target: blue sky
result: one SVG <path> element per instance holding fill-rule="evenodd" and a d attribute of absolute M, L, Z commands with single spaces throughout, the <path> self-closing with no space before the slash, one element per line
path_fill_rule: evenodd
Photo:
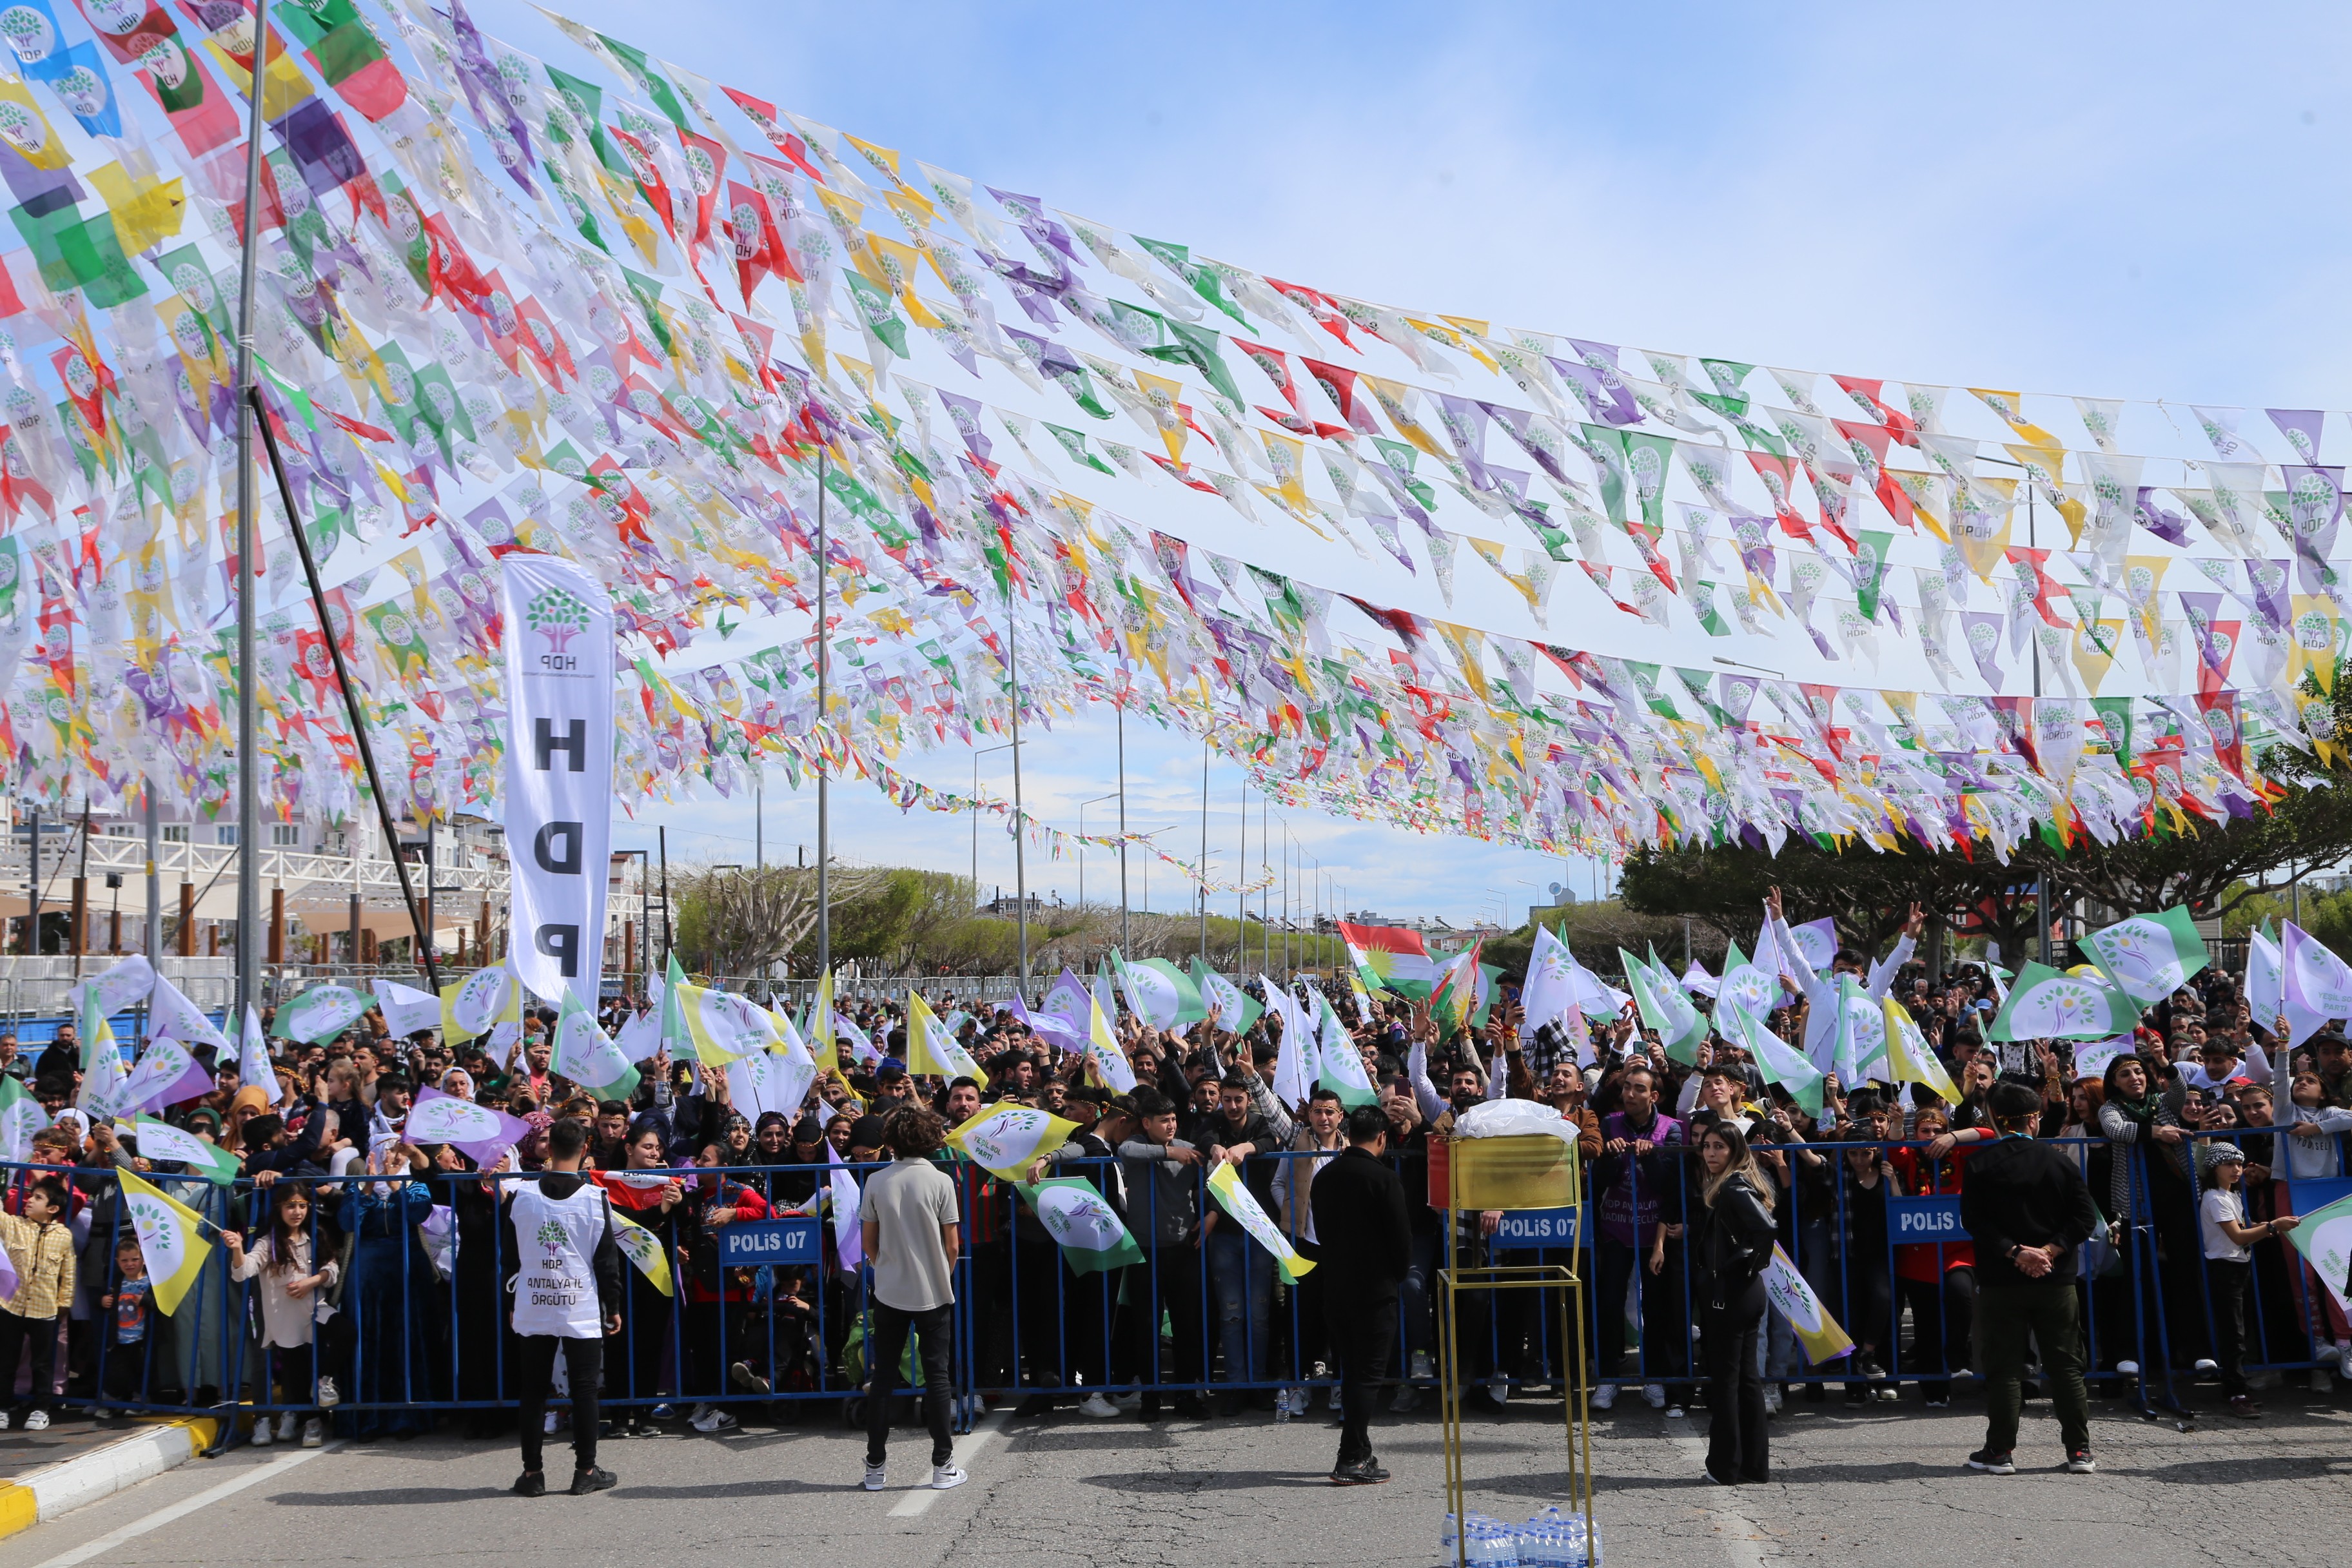
<path fill-rule="evenodd" d="M 2339 195 L 2352 110 L 2339 85 L 2347 14 L 2315 6 L 1836 7 L 1306 5 L 841 6 L 572 0 L 571 15 L 700 72 L 891 147 L 1066 209 L 1331 291 L 1635 344 L 1840 373 L 2189 403 L 2346 409 L 2347 225 Z M 1360 908 L 1465 920 L 1594 874 L 1533 854 L 1295 816 L 1290 828 Z M 972 848 L 965 819 L 898 811 L 852 784 L 835 792 L 837 850 L 867 861 L 968 868 Z M 1133 725 L 1128 735 L 1130 820 L 1191 858 L 1200 840 L 1200 753 Z M 1030 810 L 1063 826 L 1115 782 L 1108 714 L 1024 746 Z M 645 816 L 671 824 L 672 858 L 751 859 L 749 805 L 700 801 Z M 488 0 L 472 9 L 483 28 L 553 58 L 572 52 L 527 5 Z M 767 801 L 772 855 L 814 840 L 813 795 L 793 796 L 778 777 Z M 1230 876 L 1239 823 L 1237 771 L 1212 769 L 1210 841 Z M 909 756 L 906 771 L 942 788 L 970 788 L 967 752 Z M 982 882 L 1013 882 L 1010 841 L 982 829 Z M 1032 863 L 1033 886 L 1075 898 L 1075 865 Z M 1006 757 L 983 758 L 983 787 L 1009 792 Z M 1096 858 L 1087 892 L 1111 886 L 1108 858 Z M 616 824 L 616 847 L 650 840 L 650 831 Z M 1167 872 L 1151 888 L 1163 907 L 1178 891 Z M 1246 858 L 1260 860 L 1255 806 Z"/>

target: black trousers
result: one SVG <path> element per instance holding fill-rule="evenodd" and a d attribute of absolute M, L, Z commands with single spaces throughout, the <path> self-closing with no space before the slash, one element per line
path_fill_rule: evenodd
<path fill-rule="evenodd" d="M 1615 1382 L 1624 1348 L 1624 1304 L 1629 1282 L 1638 1280 L 1642 1330 L 1641 1381 L 1647 1383 L 1684 1376 L 1689 1323 L 1684 1300 L 1684 1243 L 1670 1238 L 1666 1244 L 1664 1268 L 1654 1276 L 1647 1270 L 1647 1250 L 1603 1237 L 1598 1247 L 1598 1375 L 1602 1382 Z"/>
<path fill-rule="evenodd" d="M 31 1379 L 28 1388 L 26 1410 L 47 1411 L 51 1402 L 54 1384 L 54 1362 L 58 1325 L 57 1317 L 24 1318 L 0 1309 L 0 1371 L 7 1381 L 0 1394 L 12 1394 L 16 1365 L 29 1341 Z"/>
<path fill-rule="evenodd" d="M 2244 1369 L 2247 1288 L 2251 1272 L 2250 1263 L 2210 1258 L 2204 1261 L 2212 1317 L 2214 1349 L 2225 1396 L 2235 1397 L 2250 1393 Z"/>
<path fill-rule="evenodd" d="M 881 1466 L 886 1459 L 891 1397 L 900 1385 L 900 1365 L 910 1327 L 919 1338 L 919 1357 L 924 1373 L 923 1414 L 932 1442 L 932 1466 L 947 1465 L 951 1456 L 950 1349 L 952 1338 L 951 1304 L 913 1313 L 893 1308 L 877 1299 L 871 1302 L 872 1326 L 867 1344 L 869 1374 L 866 1400 L 868 1466 Z"/>
<path fill-rule="evenodd" d="M 1395 1342 L 1398 1321 L 1396 1288 L 1391 1284 L 1384 1289 L 1353 1290 L 1327 1289 L 1325 1325 L 1330 1348 L 1336 1352 L 1339 1364 L 1342 1428 L 1337 1466 L 1348 1466 L 1373 1457 L 1368 1431 L 1376 1384 L 1386 1376 Z"/>
<path fill-rule="evenodd" d="M 1706 1467 L 1710 1474 L 1726 1481 L 1762 1482 L 1769 1479 L 1768 1419 L 1757 1352 L 1766 1302 L 1761 1279 L 1750 1279 L 1743 1289 L 1725 1293 L 1723 1307 L 1701 1306 L 1701 1351 L 1706 1378 L 1706 1397 L 1711 1418 Z"/>
<path fill-rule="evenodd" d="M 600 1421 L 599 1399 L 604 1350 L 603 1339 L 530 1335 L 518 1338 L 521 1457 L 526 1473 L 541 1468 L 543 1440 L 543 1418 L 552 1386 L 554 1363 L 560 1348 L 567 1373 L 572 1413 L 572 1428 L 575 1468 L 583 1471 L 594 1468 Z"/>

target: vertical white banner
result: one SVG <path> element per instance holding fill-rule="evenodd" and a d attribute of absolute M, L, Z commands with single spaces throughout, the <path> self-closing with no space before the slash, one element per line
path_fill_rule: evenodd
<path fill-rule="evenodd" d="M 578 566 L 552 556 L 515 553 L 503 557 L 501 592 L 509 721 L 506 759 L 505 824 L 511 870 L 511 963 L 528 989 L 543 998 L 555 999 L 568 988 L 587 1007 L 597 1002 L 609 876 L 609 835 L 614 729 L 614 635 L 610 600 L 602 585 Z"/>

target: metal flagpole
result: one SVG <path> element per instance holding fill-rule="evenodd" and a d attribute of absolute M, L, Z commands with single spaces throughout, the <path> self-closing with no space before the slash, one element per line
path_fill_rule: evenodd
<path fill-rule="evenodd" d="M 146 851 L 145 880 L 147 902 L 143 951 L 152 966 L 161 957 L 161 918 L 159 867 L 159 827 L 153 784 L 151 779 L 145 788 L 142 812 Z"/>
<path fill-rule="evenodd" d="M 1123 692 L 1117 709 L 1118 788 L 1118 819 L 1121 839 L 1119 852 L 1121 913 L 1121 953 L 1131 951 L 1129 925 L 1128 854 L 1123 732 L 1125 697 Z"/>
<path fill-rule="evenodd" d="M 300 514 L 297 513 L 273 428 L 262 417 L 258 389 L 251 388 L 243 401 L 247 416 L 257 421 L 318 619 L 345 705 L 347 717 L 376 805 L 380 827 L 398 879 L 428 982 L 437 994 L 440 984 L 426 920 L 421 914 L 406 863 L 400 854 L 398 837 L 389 798 L 384 791 L 364 721 L 361 701 L 350 677 Z M 356 879 L 358 846 L 354 841 L 354 939 L 352 963 L 359 964 Z M 152 809 L 151 805 L 151 888 L 152 884 Z"/>
<path fill-rule="evenodd" d="M 1210 745 L 1204 735 L 1202 801 L 1201 843 L 1200 863 L 1197 871 L 1199 912 L 1199 944 L 1201 960 L 1205 965 L 1208 900 L 1207 893 L 1209 779 L 1210 773 Z"/>
<path fill-rule="evenodd" d="M 2037 878 L 2036 888 L 2038 949 L 2041 962 L 2047 965 L 2054 964 L 2050 931 L 2051 921 L 2049 874 L 2045 868 Z M 2042 697 L 2042 684 L 2038 631 L 2029 626 L 2029 642 L 2032 654 L 2032 690 L 2035 699 Z M 2026 480 L 2029 504 L 2029 549 L 2038 545 L 2038 514 L 2032 480 L 2029 474 Z M 2029 739 L 2035 714 L 2030 711 L 2026 721 Z"/>
<path fill-rule="evenodd" d="M 1024 999 L 1030 979 L 1030 958 L 1025 877 L 1025 826 L 1021 763 L 1020 701 L 1017 657 L 1017 621 L 1011 592 L 1011 563 L 1008 559 L 1004 587 L 1007 614 L 1006 641 L 1012 729 L 1011 747 L 1013 776 L 1013 810 L 1016 860 L 1016 894 L 1019 942 L 1019 979 Z"/>
<path fill-rule="evenodd" d="M 236 435 L 236 647 L 238 679 L 237 749 L 238 752 L 236 1017 L 248 1006 L 258 1007 L 259 860 L 254 850 L 259 829 L 258 721 L 256 649 L 255 558 L 258 542 L 253 456 L 255 362 L 254 329 L 261 203 L 265 89 L 270 30 L 264 26 L 254 53 L 250 80 L 246 193 L 240 262 L 238 331 L 236 369 L 238 414 Z"/>
<path fill-rule="evenodd" d="M 819 745 L 829 752 L 823 731 L 829 719 L 828 681 L 829 667 L 827 629 L 828 607 L 827 517 L 825 486 L 828 448 L 820 445 L 818 467 L 816 573 L 818 579 L 816 636 Z M 817 973 L 820 977 L 830 973 L 829 880 L 829 758 L 821 754 L 817 773 Z M 668 915 L 665 876 L 665 911 Z"/>
<path fill-rule="evenodd" d="M 1236 974 L 1245 970 L 1246 917 L 1246 838 L 1248 780 L 1244 768 L 1242 780 L 1239 835 L 1236 867 L 1236 952 L 1234 966 Z"/>

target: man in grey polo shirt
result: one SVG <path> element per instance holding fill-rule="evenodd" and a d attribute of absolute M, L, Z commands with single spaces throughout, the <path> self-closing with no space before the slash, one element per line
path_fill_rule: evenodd
<path fill-rule="evenodd" d="M 959 1211 L 955 1182 L 932 1158 L 944 1142 L 945 1123 L 929 1108 L 910 1104 L 887 1116 L 884 1137 L 896 1163 L 866 1181 L 859 1214 L 865 1256 L 872 1269 L 871 1329 L 866 1341 L 868 1375 L 866 1409 L 868 1447 L 863 1486 L 872 1492 L 885 1488 L 889 1403 L 898 1385 L 900 1363 L 910 1329 L 917 1334 L 925 1383 L 923 1412 L 932 1440 L 932 1488 L 944 1490 L 961 1484 L 968 1474 L 951 1463 L 950 1354 L 953 1293 L 952 1272 L 959 1252 Z"/>

